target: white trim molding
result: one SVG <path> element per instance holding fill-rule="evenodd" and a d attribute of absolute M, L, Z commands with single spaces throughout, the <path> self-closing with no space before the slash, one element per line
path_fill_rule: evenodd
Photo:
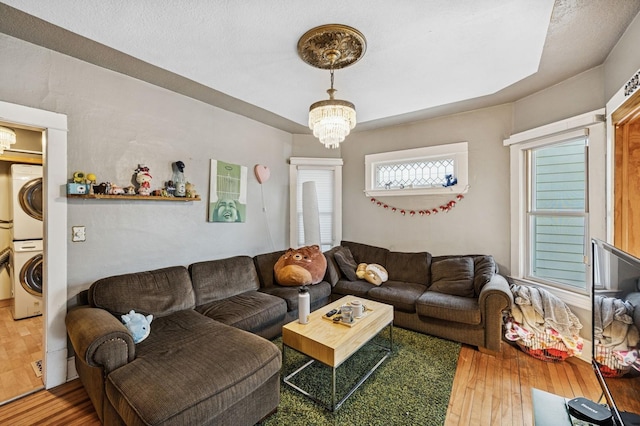
<path fill-rule="evenodd" d="M 0 121 L 13 126 L 43 132 L 43 177 L 44 239 L 44 253 L 43 272 L 45 287 L 43 294 L 44 304 L 43 380 L 46 390 L 64 383 L 67 379 L 67 339 L 65 321 L 67 310 L 67 200 L 64 188 L 67 182 L 67 115 L 0 101 Z"/>

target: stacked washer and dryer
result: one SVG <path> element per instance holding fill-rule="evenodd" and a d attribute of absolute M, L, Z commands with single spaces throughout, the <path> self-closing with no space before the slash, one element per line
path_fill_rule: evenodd
<path fill-rule="evenodd" d="M 43 307 L 43 276 L 42 272 L 43 256 L 43 189 L 42 185 L 43 167 L 38 165 L 14 164 L 11 167 L 12 190 L 10 207 L 13 217 L 10 272 L 12 284 L 12 297 L 11 312 L 15 320 L 41 315 Z"/>

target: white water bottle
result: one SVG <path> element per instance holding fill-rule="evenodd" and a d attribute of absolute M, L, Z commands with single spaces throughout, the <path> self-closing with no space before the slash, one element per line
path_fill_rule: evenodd
<path fill-rule="evenodd" d="M 308 290 L 306 286 L 302 286 L 299 290 L 298 299 L 299 321 L 300 324 L 307 324 L 309 320 L 308 315 L 309 317 L 310 311 L 310 296 Z"/>

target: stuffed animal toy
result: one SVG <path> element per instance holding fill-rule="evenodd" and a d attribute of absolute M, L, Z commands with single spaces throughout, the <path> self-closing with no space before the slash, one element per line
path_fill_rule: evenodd
<path fill-rule="evenodd" d="M 142 341 L 149 336 L 150 332 L 150 325 L 153 319 L 153 315 L 149 315 L 145 316 L 132 310 L 129 313 L 121 316 L 123 322 L 125 326 L 133 337 L 134 343 L 138 343 Z"/>
<path fill-rule="evenodd" d="M 139 164 L 137 169 L 135 171 L 135 181 L 139 184 L 138 193 L 139 195 L 148 196 L 151 194 L 151 183 L 152 177 L 149 172 L 149 168 L 144 165 Z"/>
<path fill-rule="evenodd" d="M 325 274 L 327 265 L 325 257 L 317 244 L 312 246 L 307 246 L 296 249 L 288 249 L 278 260 L 274 266 L 275 277 L 278 284 L 286 286 L 295 286 L 315 284 L 321 282 Z"/>
<path fill-rule="evenodd" d="M 388 280 L 388 273 L 385 268 L 378 264 L 372 264 L 360 263 L 357 268 L 356 275 L 359 279 L 363 279 L 372 284 L 376 285 L 380 285 Z"/>

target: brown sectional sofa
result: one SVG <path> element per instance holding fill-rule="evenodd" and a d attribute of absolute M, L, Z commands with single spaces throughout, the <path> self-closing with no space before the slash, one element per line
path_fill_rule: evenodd
<path fill-rule="evenodd" d="M 328 267 L 325 279 L 332 285 L 332 301 L 349 294 L 393 305 L 394 309 L 394 325 L 475 346 L 482 350 L 499 352 L 502 338 L 502 311 L 511 306 L 513 297 L 506 279 L 498 273 L 498 268 L 493 257 L 484 255 L 448 256 L 433 257 L 429 252 L 410 253 L 393 251 L 383 248 L 344 240 L 340 245 L 326 252 Z M 388 280 L 378 287 L 363 280 L 354 279 L 349 272 L 354 263 L 378 263 L 388 271 Z M 345 265 L 343 259 L 347 250 L 354 261 L 351 265 Z"/>
<path fill-rule="evenodd" d="M 298 316 L 298 288 L 281 286 L 274 279 L 273 266 L 284 251 L 194 263 L 188 267 L 178 266 L 99 279 L 79 295 L 81 305 L 69 311 L 66 319 L 67 331 L 74 351 L 77 372 L 103 424 L 110 425 L 153 425 L 216 424 L 253 425 L 274 411 L 279 403 L 281 350 L 268 340 L 280 335 L 282 326 Z M 324 281 L 309 287 L 312 311 L 350 294 L 394 305 L 394 325 L 497 351 L 501 338 L 501 312 L 513 302 L 506 280 L 498 272 L 492 257 L 479 255 L 433 257 L 427 252 L 405 253 L 343 240 L 341 245 L 326 252 L 327 270 Z M 354 263 L 377 263 L 387 268 L 389 280 L 380 286 L 346 276 L 336 261 L 336 252 L 348 249 Z M 136 345 L 119 317 L 132 310 L 154 316 L 149 337 Z"/>
<path fill-rule="evenodd" d="M 282 325 L 296 318 L 298 288 L 278 286 L 273 277 L 273 266 L 283 251 L 251 257 L 245 256 L 195 263 L 186 268 L 178 266 L 99 279 L 78 297 L 84 304 L 69 311 L 66 318 L 67 332 L 73 347 L 77 372 L 103 424 L 110 425 L 160 425 L 213 424 L 253 425 L 274 411 L 279 402 L 281 350 L 268 340 L 280 335 Z M 121 322 L 120 316 L 132 310 L 154 316 L 149 337 L 136 345 Z M 327 282 L 321 282 L 310 289 L 312 310 L 329 303 L 331 287 Z"/>

